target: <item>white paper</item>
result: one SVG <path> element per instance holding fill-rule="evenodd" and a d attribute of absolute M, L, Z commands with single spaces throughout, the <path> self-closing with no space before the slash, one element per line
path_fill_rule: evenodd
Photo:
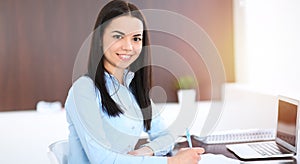
<path fill-rule="evenodd" d="M 216 163 L 221 164 L 238 164 L 241 162 L 238 160 L 232 159 L 220 154 L 217 155 L 213 154 L 204 154 L 202 155 L 201 156 L 201 160 L 197 163 L 200 164 L 212 164 Z"/>

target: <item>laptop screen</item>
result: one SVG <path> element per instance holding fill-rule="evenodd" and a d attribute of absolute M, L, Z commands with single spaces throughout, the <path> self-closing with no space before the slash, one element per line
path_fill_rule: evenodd
<path fill-rule="evenodd" d="M 297 105 L 281 100 L 279 100 L 278 105 L 278 117 L 277 134 L 277 138 L 278 138 L 286 142 L 295 147 L 296 141 L 296 134 L 297 114 Z"/>

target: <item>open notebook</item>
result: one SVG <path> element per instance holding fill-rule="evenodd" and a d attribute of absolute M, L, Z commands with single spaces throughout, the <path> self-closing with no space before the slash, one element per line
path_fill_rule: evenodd
<path fill-rule="evenodd" d="M 296 154 L 297 150 L 297 142 L 299 111 L 299 101 L 283 96 L 278 96 L 278 110 L 277 125 L 276 136 L 275 140 L 271 141 L 257 142 L 237 144 L 230 144 L 225 146 L 239 157 L 243 159 L 258 159 L 275 158 L 288 157 L 292 157 Z"/>

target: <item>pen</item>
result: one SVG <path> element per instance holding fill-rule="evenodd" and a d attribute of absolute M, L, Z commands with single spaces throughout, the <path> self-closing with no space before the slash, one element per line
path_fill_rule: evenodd
<path fill-rule="evenodd" d="M 186 136 L 189 147 L 192 148 L 191 136 L 190 135 L 188 127 L 186 130 Z"/>

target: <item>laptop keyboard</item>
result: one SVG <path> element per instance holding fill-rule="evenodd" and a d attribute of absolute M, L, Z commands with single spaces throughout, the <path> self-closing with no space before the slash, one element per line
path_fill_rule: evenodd
<path fill-rule="evenodd" d="M 261 141 L 274 140 L 276 135 L 274 129 L 249 129 L 245 130 L 235 130 L 221 131 L 213 134 L 207 135 L 209 136 L 201 137 L 195 136 L 195 140 L 196 139 L 206 144 L 215 144 L 234 143 L 248 142 Z"/>
<path fill-rule="evenodd" d="M 291 153 L 287 150 L 278 146 L 275 142 L 270 142 L 266 143 L 255 143 L 249 144 L 250 147 L 260 154 L 264 156 L 269 155 L 267 156 L 274 155 L 287 154 Z"/>

